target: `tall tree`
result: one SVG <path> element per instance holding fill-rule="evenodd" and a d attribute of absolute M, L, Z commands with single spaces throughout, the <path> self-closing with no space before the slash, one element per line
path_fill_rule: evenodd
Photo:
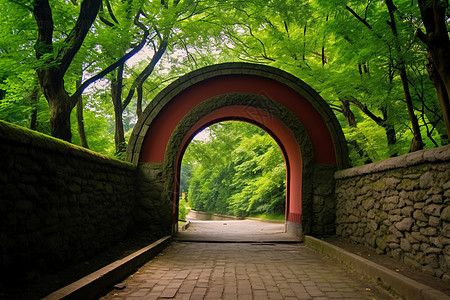
<path fill-rule="evenodd" d="M 450 138 L 450 101 L 449 97 L 450 93 L 450 58 L 449 21 L 449 5 L 448 0 L 418 0 L 424 26 L 426 30 L 426 35 L 421 29 L 417 29 L 416 34 L 427 47 L 428 51 L 427 57 L 428 61 L 427 70 L 432 81 L 436 88 L 439 101 L 447 132 L 447 137 Z"/>
<path fill-rule="evenodd" d="M 397 63 L 396 67 L 398 70 L 400 76 L 406 102 L 408 113 L 412 127 L 413 135 L 413 140 L 411 144 L 410 151 L 411 152 L 423 149 L 424 145 L 422 138 L 418 120 L 415 114 L 413 102 L 411 95 L 407 73 L 405 64 L 405 60 L 403 56 L 403 52 L 399 39 L 399 35 L 397 27 L 397 21 L 395 15 L 397 8 L 394 4 L 392 0 L 386 0 L 385 2 L 388 10 L 390 19 L 386 21 L 390 28 L 394 37 L 393 47 L 397 53 Z"/>
<path fill-rule="evenodd" d="M 37 60 L 43 63 L 36 70 L 41 87 L 49 105 L 51 118 L 50 121 L 52 135 L 67 141 L 71 141 L 72 136 L 71 132 L 70 115 L 72 110 L 78 102 L 78 97 L 69 96 L 64 84 L 64 77 L 75 56 L 79 50 L 95 19 L 100 8 L 101 0 L 83 0 L 81 4 L 79 14 L 76 22 L 72 29 L 59 47 L 55 47 L 54 42 L 54 21 L 51 7 L 48 0 L 34 0 L 30 8 L 34 15 L 38 28 L 38 37 L 35 46 Z"/>

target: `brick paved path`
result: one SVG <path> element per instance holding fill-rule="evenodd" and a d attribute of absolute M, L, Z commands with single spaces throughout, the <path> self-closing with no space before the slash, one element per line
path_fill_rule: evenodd
<path fill-rule="evenodd" d="M 375 286 L 368 284 L 341 266 L 323 257 L 312 250 L 301 244 L 202 243 L 182 242 L 174 242 L 160 254 L 137 271 L 123 282 L 124 290 L 115 289 L 101 299 L 254 299 L 260 300 L 272 299 L 392 299 L 388 295 L 380 290 Z"/>

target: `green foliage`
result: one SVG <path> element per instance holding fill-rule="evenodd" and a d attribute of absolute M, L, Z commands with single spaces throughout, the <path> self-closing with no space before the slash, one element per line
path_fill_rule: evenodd
<path fill-rule="evenodd" d="M 256 126 L 242 122 L 223 122 L 208 127 L 209 135 L 201 139 L 193 140 L 186 151 L 183 160 L 182 172 L 186 168 L 191 170 L 188 195 L 189 205 L 196 210 L 233 215 L 244 217 L 253 214 L 264 214 L 269 213 L 284 214 L 286 169 L 284 159 L 278 146 L 270 136 Z"/>
<path fill-rule="evenodd" d="M 143 87 L 143 108 L 147 105 L 161 89 L 180 76 L 200 67 L 227 61 L 247 61 L 270 65 L 284 70 L 300 78 L 321 94 L 334 111 L 348 140 L 352 165 L 358 165 L 409 152 L 412 136 L 398 68 L 405 65 L 414 108 L 426 147 L 440 146 L 446 142 L 442 139 L 445 131 L 435 89 L 426 72 L 426 47 L 416 39 L 414 33 L 422 24 L 417 3 L 405 0 L 395 0 L 395 17 L 398 34 L 394 34 L 387 22 L 390 18 L 385 1 L 366 1 L 288 0 L 284 1 L 240 0 L 219 1 L 205 0 L 166 1 L 164 6 L 158 0 L 109 0 L 111 11 L 104 5 L 64 78 L 66 92 L 73 94 L 76 89 L 76 81 L 81 75 L 86 79 L 109 66 L 140 43 L 143 36 L 142 27 L 135 24 L 135 17 L 140 10 L 139 20 L 150 32 L 144 49 L 124 66 L 123 95 L 127 95 L 134 81 L 150 62 L 162 39 L 168 37 L 168 49 Z M 0 119 L 29 127 L 33 114 L 37 115 L 37 130 L 50 134 L 49 107 L 41 90 L 34 92 L 38 83 L 35 70 L 49 68 L 57 63 L 54 59 L 65 46 L 64 41 L 75 23 L 80 10 L 80 1 L 49 1 L 54 18 L 53 51 L 36 60 L 36 52 L 42 45 L 36 45 L 37 25 L 32 12 L 32 1 L 12 0 L 0 0 Z M 226 150 L 214 145 L 214 151 L 225 154 L 221 158 L 206 155 L 189 163 L 191 170 L 184 176 L 193 178 L 189 185 L 214 200 L 204 203 L 194 197 L 202 208 L 224 212 L 236 207 L 236 213 L 247 214 L 249 210 L 275 208 L 272 204 L 259 205 L 262 197 L 253 195 L 253 191 L 277 195 L 279 180 L 272 184 L 258 178 L 262 176 L 278 178 L 280 172 L 275 166 L 268 171 L 254 168 L 261 162 L 254 159 L 235 161 L 234 157 L 245 156 L 239 149 L 243 142 L 261 160 L 270 159 L 259 154 L 257 146 L 242 138 Z M 117 75 L 112 73 L 88 88 L 82 98 L 85 103 L 84 114 L 88 143 L 91 149 L 114 157 L 114 110 L 111 100 L 111 82 Z M 135 95 L 123 114 L 124 128 L 128 137 L 137 119 Z M 350 111 L 355 115 L 355 125 L 350 125 L 342 107 L 342 100 L 351 100 Z M 229 178 L 229 172 L 250 178 L 252 183 L 242 186 Z M 196 168 L 194 162 L 222 166 L 222 172 Z M 75 115 L 71 114 L 73 142 L 79 144 Z M 396 143 L 388 144 L 387 127 L 393 128 Z M 201 145 L 195 141 L 191 146 L 200 152 Z M 208 189 L 199 178 L 203 177 L 208 180 Z M 232 144 L 223 135 L 225 145 Z M 361 151 L 354 148 L 355 142 Z"/>
<path fill-rule="evenodd" d="M 179 201 L 179 213 L 178 220 L 186 220 L 186 217 L 189 212 L 190 208 L 187 206 L 187 202 L 185 200 L 181 199 Z"/>
<path fill-rule="evenodd" d="M 287 71 L 303 80 L 319 92 L 334 110 L 341 122 L 347 140 L 357 144 L 362 151 L 352 151 L 351 156 L 353 165 L 364 164 L 369 156 L 371 161 L 378 161 L 394 155 L 408 153 L 413 136 L 405 102 L 405 97 L 398 70 L 404 66 L 406 70 L 415 113 L 419 122 L 426 147 L 441 146 L 440 135 L 445 134 L 440 110 L 437 106 L 436 90 L 432 87 L 425 68 L 426 62 L 426 48 L 415 39 L 414 32 L 421 25 L 419 12 L 417 4 L 410 1 L 395 1 L 396 8 L 395 15 L 397 30 L 396 35 L 387 22 L 390 18 L 386 2 L 336 1 L 322 1 L 324 0 L 270 2 L 263 4 L 258 0 L 244 1 L 228 1 L 229 7 L 228 14 L 217 14 L 217 22 L 228 38 L 227 43 L 222 43 L 222 48 L 243 60 L 267 64 Z M 351 110 L 356 116 L 356 124 L 351 126 L 347 122 L 341 104 L 343 100 L 351 100 Z M 393 130 L 396 140 L 388 144 L 388 127 Z"/>

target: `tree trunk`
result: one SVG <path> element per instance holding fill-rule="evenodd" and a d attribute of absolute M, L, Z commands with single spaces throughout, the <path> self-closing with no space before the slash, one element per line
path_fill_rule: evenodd
<path fill-rule="evenodd" d="M 138 85 L 137 90 L 137 105 L 136 112 L 138 119 L 142 113 L 142 109 L 143 93 L 143 83 L 142 83 Z"/>
<path fill-rule="evenodd" d="M 85 148 L 90 149 L 89 148 L 85 131 L 84 121 L 83 112 L 84 107 L 83 102 L 82 95 L 80 95 L 77 102 L 76 116 L 77 116 L 78 131 L 80 138 L 81 146 Z M 82 83 L 82 69 L 78 80 L 77 81 L 77 89 Z"/>
<path fill-rule="evenodd" d="M 384 107 L 381 110 L 383 114 L 383 118 L 377 116 L 367 108 L 367 106 L 362 104 L 361 102 L 354 98 L 349 101 L 352 103 L 356 106 L 379 126 L 383 127 L 386 133 L 387 143 L 390 150 L 392 151 L 391 156 L 397 156 L 397 153 L 393 151 L 393 147 L 396 143 L 397 142 L 396 137 L 396 132 L 394 126 L 388 123 L 388 116 L 387 111 Z"/>
<path fill-rule="evenodd" d="M 122 103 L 121 98 L 122 94 L 123 74 L 124 64 L 121 64 L 118 69 L 116 78 L 112 80 L 111 85 L 112 99 L 114 107 L 115 117 L 115 144 L 116 154 L 122 153 L 126 151 L 123 123 L 122 113 L 123 113 L 122 107 Z"/>
<path fill-rule="evenodd" d="M 445 1 L 433 0 L 420 0 L 418 1 L 423 23 L 427 32 L 425 35 L 420 29 L 415 34 L 426 44 L 428 51 L 427 57 L 430 65 L 426 67 L 436 88 L 438 97 L 442 112 L 443 117 L 447 132 L 447 136 L 450 140 L 450 102 L 449 98 L 450 92 L 450 41 L 447 29 L 447 21 Z"/>
<path fill-rule="evenodd" d="M 82 147 L 89 149 L 87 138 L 85 131 L 83 112 L 84 107 L 81 95 L 77 103 L 77 109 L 76 113 L 77 117 L 78 130 Z"/>
<path fill-rule="evenodd" d="M 431 54 L 427 55 L 428 59 L 427 69 L 430 79 L 433 83 L 436 89 L 437 94 L 442 113 L 442 115 L 446 129 L 447 135 L 447 143 L 449 142 L 450 126 L 450 103 L 449 94 L 448 90 L 443 81 L 440 75 L 440 71 L 439 73 L 432 62 Z"/>
<path fill-rule="evenodd" d="M 350 101 L 348 100 L 341 100 L 340 99 L 341 103 L 342 112 L 346 119 L 349 126 L 350 127 L 357 127 L 357 124 L 355 116 L 351 110 L 350 107 Z"/>
<path fill-rule="evenodd" d="M 35 18 L 38 29 L 38 37 L 34 47 L 36 51 L 36 59 L 42 59 L 46 57 L 48 65 L 44 67 L 37 69 L 39 83 L 48 102 L 50 110 L 50 124 L 52 136 L 70 142 L 72 136 L 71 131 L 70 114 L 78 99 L 71 99 L 64 87 L 64 77 L 75 56 L 78 52 L 96 17 L 100 7 L 101 0 L 82 0 L 80 7 L 80 12 L 75 24 L 64 40 L 64 47 L 60 47 L 56 52 L 53 46 L 53 36 L 54 26 L 52 10 L 48 0 L 33 0 L 33 14 Z"/>
<path fill-rule="evenodd" d="M 442 145 L 447 145 L 449 142 L 450 124 L 449 120 L 450 116 L 450 103 L 449 96 L 447 92 L 446 88 L 439 74 L 435 69 L 433 64 L 428 59 L 427 69 L 430 79 L 433 83 L 436 89 L 437 93 L 440 110 L 442 114 L 435 113 L 430 116 L 428 114 L 427 117 L 436 128 L 440 135 Z M 437 117 L 442 117 L 443 121 L 441 126 L 440 118 Z M 429 57 L 429 55 L 426 56 Z"/>
<path fill-rule="evenodd" d="M 73 108 L 70 97 L 64 88 L 64 82 L 58 69 L 51 68 L 50 69 L 37 71 L 39 81 L 45 96 L 48 102 L 50 111 L 50 119 L 51 135 L 57 138 L 70 142 L 72 137 L 71 130 L 70 114 Z"/>
<path fill-rule="evenodd" d="M 424 146 L 417 117 L 415 116 L 414 111 L 411 94 L 409 89 L 409 85 L 406 71 L 404 57 L 403 59 L 402 52 L 398 40 L 398 34 L 394 12 L 397 10 L 392 0 L 386 0 L 385 2 L 387 6 L 390 17 L 390 21 L 387 21 L 387 23 L 390 27 L 395 38 L 394 42 L 396 51 L 398 56 L 398 67 L 399 73 L 401 80 L 407 106 L 408 113 L 412 127 L 413 135 L 413 140 L 410 148 L 410 152 L 412 152 L 423 149 Z"/>
<path fill-rule="evenodd" d="M 30 116 L 30 129 L 33 130 L 37 130 L 37 115 L 38 111 L 37 107 L 38 99 L 39 94 L 40 86 L 36 83 L 31 94 L 30 95 L 30 104 L 32 107 L 31 113 Z"/>
<path fill-rule="evenodd" d="M 345 117 L 350 128 L 351 127 L 357 127 L 357 122 L 355 116 L 351 110 L 350 107 L 350 101 L 348 100 L 340 100 L 341 102 L 341 111 Z M 352 146 L 361 158 L 365 158 L 364 164 L 368 164 L 373 162 L 367 152 L 359 146 L 359 144 L 357 140 L 350 140 L 349 139 L 348 144 Z"/>
<path fill-rule="evenodd" d="M 410 92 L 405 68 L 402 65 L 399 69 L 400 75 L 404 92 L 408 113 L 412 127 L 413 135 L 413 139 L 410 148 L 410 152 L 417 151 L 423 149 L 424 145 L 421 134 L 420 129 L 417 118 L 414 112 L 414 109 Z"/>

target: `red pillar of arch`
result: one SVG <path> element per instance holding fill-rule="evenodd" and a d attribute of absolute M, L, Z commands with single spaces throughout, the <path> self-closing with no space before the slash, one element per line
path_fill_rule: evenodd
<path fill-rule="evenodd" d="M 153 162 L 162 163 L 170 137 L 177 125 L 187 113 L 200 103 L 214 96 L 230 93 L 241 92 L 262 95 L 281 104 L 292 112 L 304 126 L 312 143 L 315 162 L 321 164 L 336 165 L 335 151 L 331 135 L 323 119 L 310 103 L 299 94 L 287 86 L 277 81 L 262 77 L 250 75 L 238 75 L 234 74 L 219 76 L 207 79 L 193 85 L 176 95 L 158 114 L 149 127 L 145 137 L 139 160 L 141 162 Z M 254 108 L 233 106 L 228 108 L 224 108 L 211 113 L 194 126 L 189 134 L 185 136 L 185 143 L 189 142 L 193 134 L 207 124 L 220 119 L 234 119 L 241 118 L 269 129 L 284 150 L 289 172 L 287 196 L 287 221 L 301 224 L 301 193 L 302 169 L 301 150 L 289 130 L 288 125 L 265 112 Z M 179 151 L 179 156 L 183 154 L 183 147 Z"/>

